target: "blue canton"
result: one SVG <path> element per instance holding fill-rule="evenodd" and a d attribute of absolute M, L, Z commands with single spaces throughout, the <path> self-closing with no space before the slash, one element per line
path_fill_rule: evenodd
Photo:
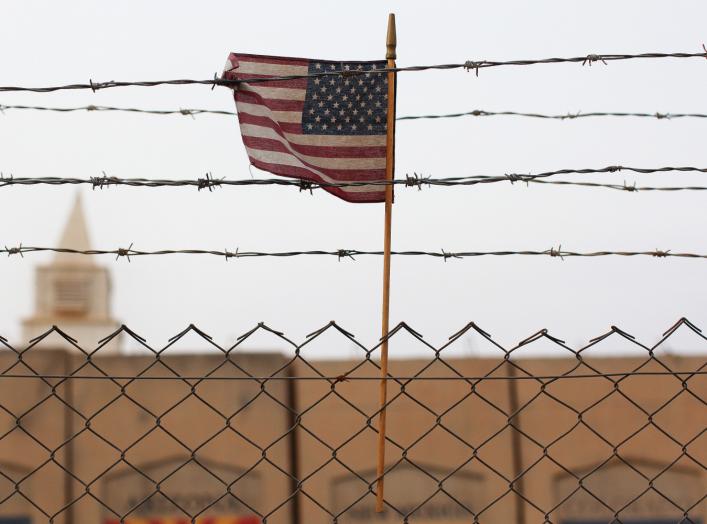
<path fill-rule="evenodd" d="M 387 73 L 365 74 L 336 75 L 308 78 L 308 82 L 302 119 L 303 134 L 311 135 L 386 135 L 386 121 L 388 97 Z M 386 61 L 366 62 L 346 62 L 310 61 L 309 74 L 346 71 L 369 71 L 386 68 Z"/>

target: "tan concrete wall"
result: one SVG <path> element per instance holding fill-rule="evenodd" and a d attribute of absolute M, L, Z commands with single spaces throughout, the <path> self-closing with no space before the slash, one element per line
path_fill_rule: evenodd
<path fill-rule="evenodd" d="M 274 512 L 267 521 L 275 523 L 290 522 L 290 504 L 282 504 L 290 494 L 290 441 L 286 436 L 290 421 L 283 405 L 290 403 L 286 381 L 270 380 L 262 388 L 253 381 L 197 380 L 201 377 L 269 376 L 283 365 L 282 357 L 275 355 L 242 355 L 230 357 L 243 371 L 218 356 L 163 356 L 158 363 L 154 357 L 96 357 L 88 364 L 83 356 L 68 357 L 65 352 L 29 350 L 26 360 L 36 363 L 36 372 L 51 375 L 75 374 L 56 393 L 77 411 L 73 412 L 53 397 L 22 419 L 22 426 L 31 436 L 17 429 L 0 439 L 0 472 L 16 480 L 49 459 L 49 452 L 32 441 L 35 437 L 51 450 L 57 448 L 70 435 L 72 440 L 56 454 L 56 461 L 70 469 L 76 478 L 72 480 L 51 462 L 20 484 L 24 493 L 51 516 L 71 501 L 75 501 L 56 523 L 73 515 L 75 522 L 105 522 L 142 505 L 129 516 L 142 519 L 185 517 L 174 503 L 193 515 L 205 509 L 203 516 L 247 516 L 258 512 L 265 515 Z M 18 414 L 51 393 L 51 387 L 36 379 L 1 379 L 2 406 Z M 31 515 L 34 523 L 48 520 L 21 497 L 16 496 L 0 505 L 0 516 Z M 15 425 L 13 417 L 0 414 L 0 431 L 7 432 Z M 8 497 L 13 483 L 0 481 L 1 497 Z M 105 374 L 127 378 L 113 381 L 95 378 Z M 15 358 L 3 351 L 0 362 L 10 364 Z M 172 380 L 176 373 L 188 378 L 184 380 Z"/>
<path fill-rule="evenodd" d="M 52 392 L 57 380 L 40 380 L 33 375 L 64 375 L 70 367 L 69 358 L 65 353 L 54 351 L 43 352 L 37 351 L 24 354 L 21 362 L 15 353 L 0 350 L 0 370 L 4 376 L 0 381 L 0 482 L 0 515 L 5 516 L 25 515 L 31 517 L 33 522 L 47 522 L 47 517 L 60 513 L 65 503 L 65 475 L 59 465 L 67 465 L 67 447 L 61 447 L 51 460 L 50 451 L 60 447 L 66 438 L 65 409 L 57 397 L 65 398 L 66 385 L 60 385 Z M 66 522 L 65 515 L 59 514 L 54 521 L 60 524 Z M 24 376 L 28 378 L 7 378 L 12 375 Z"/>
<path fill-rule="evenodd" d="M 449 477 L 445 484 L 450 494 L 465 506 L 479 512 L 508 489 L 503 476 L 511 478 L 510 432 L 506 431 L 488 440 L 505 423 L 506 417 L 477 396 L 467 397 L 472 388 L 467 382 L 452 380 L 417 380 L 405 385 L 403 395 L 401 384 L 389 383 L 389 398 L 393 399 L 387 411 L 388 437 L 398 445 L 388 443 L 386 447 L 386 467 L 392 468 L 386 483 L 386 498 L 402 512 L 407 513 L 436 492 L 438 481 Z M 367 486 L 336 461 L 331 461 L 331 448 L 337 449 L 337 459 L 371 483 L 376 476 L 376 432 L 365 424 L 378 410 L 378 381 L 350 380 L 336 384 L 334 390 L 318 381 L 302 381 L 298 383 L 298 401 L 302 411 L 312 407 L 301 419 L 306 430 L 299 431 L 302 475 L 306 476 L 329 460 L 329 464 L 304 483 L 303 489 L 335 515 L 362 497 L 340 522 L 367 522 L 374 518 L 383 522 L 401 522 L 400 514 L 389 508 L 384 517 L 373 514 L 374 498 Z M 449 496 L 439 493 L 417 512 L 419 518 L 411 518 L 412 522 L 469 522 L 469 513 Z M 476 392 L 502 409 L 508 410 L 508 390 L 503 382 L 489 381 L 478 385 Z M 454 362 L 456 369 L 465 376 L 483 375 L 496 365 L 497 361 L 466 360 Z M 413 376 L 430 362 L 411 360 L 390 362 L 390 372 L 397 376 Z M 306 500 L 302 503 L 303 523 L 332 522 L 325 510 Z M 483 513 L 490 522 L 511 522 L 512 504 L 500 503 Z M 350 362 L 315 362 L 316 368 L 325 375 L 337 376 L 345 373 L 357 363 Z M 453 372 L 439 362 L 426 369 L 420 377 L 451 377 Z M 379 371 L 368 363 L 348 376 L 376 377 Z M 470 445 L 478 448 L 477 457 L 493 466 L 501 475 L 493 472 L 477 460 L 470 461 L 474 451 Z M 301 366 L 300 375 L 311 376 L 312 372 Z M 360 412 L 347 405 L 340 397 L 349 400 Z M 437 416 L 441 416 L 442 425 L 434 428 Z M 374 416 L 372 428 L 377 428 L 377 420 Z M 346 441 L 359 430 L 354 440 Z M 320 443 L 309 431 L 327 444 Z"/>
<path fill-rule="evenodd" d="M 34 523 L 47 522 L 42 513 L 57 514 L 71 500 L 80 499 L 54 522 L 105 522 L 116 513 L 125 513 L 152 495 L 133 516 L 140 518 L 180 516 L 172 501 L 193 514 L 225 494 L 230 483 L 235 497 L 226 496 L 205 513 L 214 516 L 261 512 L 272 523 L 291 523 L 291 448 L 289 380 L 270 380 L 262 387 L 252 380 L 198 381 L 199 377 L 269 376 L 288 362 L 282 355 L 239 355 L 230 357 L 242 370 L 214 355 L 96 357 L 90 364 L 79 355 L 32 349 L 19 360 L 9 351 L 0 352 L 0 463 L 0 516 L 31 515 Z M 545 379 L 545 387 L 536 379 L 515 380 L 515 394 L 509 380 L 460 381 L 443 379 L 456 373 L 439 361 L 391 361 L 390 371 L 394 376 L 421 377 L 403 385 L 390 381 L 389 390 L 386 499 L 404 513 L 413 512 L 409 522 L 436 524 L 471 522 L 463 507 L 471 508 L 485 524 L 516 522 L 519 507 L 527 524 L 543 522 L 546 512 L 552 522 L 592 518 L 609 520 L 611 513 L 592 494 L 629 519 L 680 515 L 666 497 L 683 507 L 693 505 L 705 492 L 707 482 L 702 464 L 706 464 L 707 376 L 691 376 L 688 392 L 674 376 L 635 376 L 621 380 L 617 390 L 608 378 Z M 393 509 L 376 516 L 368 484 L 375 479 L 378 394 L 378 369 L 370 362 L 316 361 L 316 372 L 299 361 L 294 368 L 300 379 L 293 388 L 301 423 L 297 432 L 301 523 L 330 523 L 336 515 L 340 523 L 403 522 Z M 659 364 L 641 359 L 588 359 L 579 368 L 572 359 L 531 359 L 517 361 L 524 371 L 539 376 L 600 372 L 665 371 Z M 447 361 L 463 376 L 508 376 L 510 367 L 496 359 L 460 359 Z M 664 364 L 674 370 L 697 370 L 705 359 L 661 357 Z M 514 394 L 522 410 L 513 420 L 518 447 L 514 456 L 514 432 L 507 424 Z M 508 485 L 519 472 L 525 471 L 521 482 L 514 485 L 533 505 L 520 501 Z M 52 377 L 74 374 L 71 380 L 8 377 L 38 373 Z M 79 480 L 68 481 L 58 464 L 69 467 Z M 704 501 L 689 513 L 705 520 Z M 347 378 L 332 385 L 317 375 Z M 651 492 L 644 477 L 657 477 Z M 99 378 L 105 373 L 118 377 L 114 382 Z M 164 380 L 177 372 L 186 380 Z M 57 449 L 53 464 L 48 450 Z M 436 491 L 441 480 L 446 493 Z M 81 414 L 71 412 L 60 398 Z M 585 489 L 577 491 L 579 476 Z M 21 493 L 12 494 L 17 481 Z"/>
<path fill-rule="evenodd" d="M 552 515 L 569 520 L 592 515 L 597 519 L 610 519 L 613 512 L 598 502 L 591 494 L 605 501 L 615 510 L 622 509 L 622 518 L 628 520 L 652 516 L 680 520 L 683 513 L 666 499 L 671 499 L 683 508 L 690 508 L 704 495 L 707 481 L 703 465 L 707 463 L 707 437 L 702 433 L 707 427 L 707 411 L 703 402 L 707 395 L 707 381 L 704 376 L 694 376 L 688 380 L 689 391 L 683 389 L 681 380 L 671 376 L 635 376 L 627 378 L 612 377 L 618 384 L 618 390 L 608 378 L 560 380 L 546 386 L 543 394 L 537 381 L 519 381 L 519 396 L 522 404 L 534 398 L 521 413 L 520 428 L 529 436 L 522 438 L 523 469 L 540 460 L 525 476 L 524 492 L 540 509 L 525 505 L 527 522 L 542 522 L 543 511 L 548 511 L 571 495 L 579 483 L 573 475 L 581 477 L 597 470 L 584 481 L 585 489 L 572 496 Z M 666 368 L 653 360 L 616 358 L 588 358 L 572 373 L 587 374 L 594 370 L 604 373 L 619 373 L 636 369 L 640 372 L 665 372 Z M 565 373 L 577 365 L 576 361 L 561 359 L 537 359 L 518 362 L 533 375 L 557 375 Z M 705 359 L 661 356 L 661 361 L 672 370 L 698 370 Z M 690 517 L 706 519 L 704 502 L 690 512 Z M 657 476 L 654 487 L 665 497 L 653 490 L 646 491 L 649 480 Z M 548 458 L 543 458 L 542 446 L 548 446 Z M 581 420 L 570 408 L 582 412 Z M 685 456 L 681 444 L 688 444 Z M 667 474 L 657 475 L 669 466 Z"/>
<path fill-rule="evenodd" d="M 386 481 L 386 498 L 407 514 L 437 490 L 437 481 L 445 478 L 444 487 L 456 499 L 480 515 L 480 523 L 515 523 L 519 499 L 509 488 L 509 483 L 520 471 L 525 473 L 515 487 L 531 504 L 521 501 L 522 515 L 526 523 L 543 523 L 546 515 L 552 522 L 593 519 L 610 521 L 613 513 L 590 496 L 591 492 L 629 520 L 649 517 L 682 518 L 682 514 L 666 497 L 685 509 L 693 506 L 705 494 L 707 451 L 705 435 L 707 382 L 701 375 L 689 379 L 689 392 L 683 391 L 681 381 L 671 376 L 645 376 L 622 379 L 616 392 L 609 378 L 581 378 L 549 381 L 544 388 L 538 380 L 517 380 L 516 391 L 520 413 L 512 420 L 518 428 L 520 470 L 514 469 L 511 433 L 506 416 L 491 404 L 510 414 L 511 383 L 506 380 L 485 380 L 477 384 L 474 396 L 463 398 L 472 388 L 464 381 L 419 381 L 406 385 L 404 390 L 430 410 L 403 396 L 393 401 L 388 410 L 388 436 L 407 450 L 407 459 L 432 475 L 421 474 L 414 466 L 392 470 Z M 378 382 L 361 381 L 339 382 L 333 390 L 320 382 L 299 382 L 298 399 L 302 410 L 311 409 L 301 420 L 307 431 L 300 431 L 302 474 L 309 475 L 329 459 L 330 463 L 304 484 L 305 491 L 327 508 L 303 502 L 303 522 L 332 522 L 325 510 L 335 514 L 361 496 L 366 496 L 339 520 L 343 522 L 402 522 L 400 515 L 390 509 L 382 516 L 373 513 L 373 495 L 366 495 L 367 484 L 332 459 L 332 450 L 306 433 L 313 433 L 336 451 L 336 458 L 370 482 L 375 476 L 375 431 L 366 428 L 366 420 L 378 407 Z M 658 364 L 641 359 L 586 359 L 593 369 L 569 359 L 518 360 L 518 366 L 537 376 L 560 375 L 571 371 L 575 374 L 622 372 L 638 369 L 643 372 L 667 370 Z M 440 493 L 412 515 L 409 522 L 440 523 L 470 522 L 470 517 L 449 497 Z M 499 360 L 468 359 L 447 361 L 464 376 L 482 376 L 500 364 Z M 392 361 L 391 374 L 410 377 L 430 361 Z M 705 359 L 660 357 L 673 370 L 697 370 Z M 316 367 L 323 375 L 336 376 L 344 374 L 355 362 L 315 362 Z M 453 373 L 439 362 L 426 370 L 421 376 L 449 377 Z M 388 444 L 385 461 L 388 467 L 403 457 L 400 448 Z M 374 366 L 366 365 L 351 375 L 377 375 Z M 705 518 L 704 502 L 690 511 L 690 516 Z M 571 496 L 578 487 L 577 477 L 586 476 L 585 489 Z M 401 386 L 390 383 L 389 399 L 400 393 Z M 509 366 L 504 364 L 491 375 L 509 375 Z M 648 488 L 648 479 L 657 477 L 654 486 L 663 496 Z M 358 413 L 337 396 L 350 400 L 363 414 Z M 358 430 L 363 432 L 350 443 L 343 443 Z M 429 432 L 439 414 L 442 425 Z M 689 443 L 686 449 L 690 459 L 676 442 Z M 314 374 L 303 367 L 299 372 L 305 376 Z M 447 475 L 469 461 L 457 474 Z M 650 425 L 646 414 L 655 412 Z M 633 471 L 621 458 L 641 472 Z"/>

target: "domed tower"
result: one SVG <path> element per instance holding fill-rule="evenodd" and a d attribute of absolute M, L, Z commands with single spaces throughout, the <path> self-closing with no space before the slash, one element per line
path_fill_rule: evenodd
<path fill-rule="evenodd" d="M 66 253 L 58 253 L 50 264 L 41 266 L 36 269 L 35 297 L 35 313 L 22 323 L 24 344 L 46 331 L 55 325 L 76 340 L 81 348 L 88 352 L 94 350 L 98 346 L 98 341 L 117 329 L 120 324 L 110 316 L 110 277 L 107 269 L 96 264 L 93 257 Z M 79 194 L 76 199 L 58 247 L 82 250 L 91 250 L 91 245 Z M 57 337 L 51 337 L 51 347 L 59 349 L 75 349 L 71 344 Z M 117 339 L 112 341 L 98 353 L 103 354 L 117 351 L 119 347 Z"/>

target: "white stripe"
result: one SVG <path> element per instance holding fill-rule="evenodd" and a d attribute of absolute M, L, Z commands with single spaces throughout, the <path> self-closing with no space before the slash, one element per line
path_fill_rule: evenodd
<path fill-rule="evenodd" d="M 258 62 L 250 62 L 239 59 L 239 64 L 235 72 L 242 73 L 269 75 L 277 76 L 306 75 L 308 74 L 308 67 L 306 66 L 273 64 Z"/>
<path fill-rule="evenodd" d="M 268 107 L 263 105 L 238 102 L 237 107 L 239 113 L 245 113 L 254 116 L 266 117 L 276 121 L 277 122 L 296 123 L 300 123 L 302 113 L 297 111 L 271 111 Z"/>
<path fill-rule="evenodd" d="M 241 127 L 241 132 L 243 136 L 248 136 L 276 140 L 285 146 L 291 154 L 308 163 L 320 168 L 339 169 L 358 169 L 362 170 L 371 169 L 385 169 L 386 165 L 386 157 L 375 157 L 369 158 L 353 157 L 349 158 L 341 157 L 320 157 L 302 154 L 293 149 L 286 139 L 281 136 L 272 129 L 267 127 L 243 124 Z"/>
<path fill-rule="evenodd" d="M 260 84 L 248 84 L 244 83 L 239 86 L 239 89 L 243 91 L 251 91 L 267 99 L 292 100 L 305 101 L 306 89 L 283 88 L 279 87 L 265 87 Z"/>
<path fill-rule="evenodd" d="M 272 111 L 272 115 L 277 122 L 289 123 L 293 123 L 300 124 L 301 122 L 302 113 L 295 111 Z"/>
<path fill-rule="evenodd" d="M 330 183 L 339 183 L 342 181 L 331 178 L 322 172 L 305 165 L 297 158 L 290 154 L 278 152 L 255 149 L 246 146 L 247 153 L 252 159 L 273 164 L 277 164 L 294 167 L 299 167 L 307 170 L 321 177 L 323 181 Z M 362 186 L 342 187 L 341 189 L 348 192 L 379 192 L 384 191 L 383 186 L 367 185 Z"/>

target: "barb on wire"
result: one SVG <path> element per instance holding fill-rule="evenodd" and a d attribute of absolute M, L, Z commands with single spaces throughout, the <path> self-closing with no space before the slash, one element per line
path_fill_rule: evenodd
<path fill-rule="evenodd" d="M 463 63 L 459 63 L 424 65 L 390 68 L 382 68 L 375 71 L 325 71 L 301 75 L 288 75 L 263 78 L 244 78 L 235 80 L 223 78 L 219 78 L 215 75 L 213 79 L 176 79 L 149 81 L 114 81 L 81 83 L 61 85 L 36 87 L 16 86 L 0 86 L 0 92 L 52 92 L 66 90 L 90 90 L 94 92 L 105 89 L 121 87 L 151 87 L 171 85 L 175 86 L 188 85 L 208 85 L 212 87 L 218 86 L 235 87 L 242 83 L 265 83 L 269 82 L 335 76 L 352 76 L 360 74 L 385 74 L 389 72 L 415 72 L 433 70 L 448 70 L 459 69 L 474 70 L 478 76 L 479 69 L 494 67 L 511 66 L 525 66 L 545 64 L 572 63 L 591 64 L 598 61 L 605 63 L 612 61 L 621 61 L 637 59 L 694 58 L 707 58 L 707 51 L 695 53 L 671 52 L 663 53 L 617 54 L 589 54 L 584 56 L 564 58 L 557 57 L 549 58 L 498 61 L 482 60 L 469 60 Z"/>
<path fill-rule="evenodd" d="M 132 244 L 128 248 L 106 249 L 102 250 L 96 249 L 87 250 L 20 245 L 16 247 L 6 247 L 0 249 L 0 253 L 5 253 L 9 256 L 45 252 L 62 253 L 91 256 L 104 255 L 115 255 L 117 259 L 125 256 L 130 262 L 130 257 L 170 255 L 212 255 L 228 259 L 235 257 L 240 258 L 263 257 L 286 258 L 298 256 L 325 256 L 336 257 L 339 261 L 345 257 L 355 261 L 357 256 L 382 256 L 384 251 L 349 249 L 323 250 L 308 250 L 279 252 L 211 250 L 207 249 L 179 249 L 141 250 L 133 249 Z M 443 249 L 439 251 L 409 250 L 393 251 L 391 255 L 410 257 L 427 257 L 440 258 L 446 261 L 451 258 L 460 259 L 487 256 L 548 256 L 554 258 L 577 257 L 595 257 L 616 256 L 627 257 L 642 256 L 664 258 L 683 258 L 707 259 L 707 255 L 687 252 L 674 252 L 670 250 L 632 251 L 602 251 L 582 252 L 563 250 L 561 246 L 556 249 L 536 250 L 465 251 L 448 252 Z"/>
<path fill-rule="evenodd" d="M 671 166 L 652 168 L 644 168 L 614 165 L 600 168 L 564 169 L 542 172 L 536 174 L 524 173 L 507 173 L 503 175 L 474 175 L 458 177 L 434 178 L 415 173 L 404 178 L 391 181 L 341 182 L 332 183 L 284 178 L 250 179 L 236 179 L 214 178 L 211 173 L 196 179 L 168 179 L 122 178 L 107 175 L 104 171 L 102 176 L 85 178 L 53 177 L 0 177 L 0 187 L 46 185 L 50 186 L 73 185 L 89 185 L 93 190 L 116 186 L 143 187 L 155 188 L 162 187 L 193 187 L 212 190 L 219 187 L 264 186 L 287 186 L 310 192 L 316 189 L 335 187 L 382 186 L 390 185 L 421 189 L 426 186 L 444 187 L 471 186 L 482 184 L 505 182 L 518 182 L 606 188 L 630 192 L 647 191 L 703 191 L 707 186 L 674 186 L 658 187 L 627 185 L 625 181 L 623 185 L 597 182 L 562 180 L 546 180 L 552 177 L 563 175 L 606 174 L 621 172 L 644 174 L 675 172 L 707 173 L 707 168 L 684 166 Z"/>
<path fill-rule="evenodd" d="M 412 115 L 397 117 L 396 121 L 403 121 L 427 119 L 439 119 L 456 118 L 470 116 L 476 117 L 499 116 L 512 116 L 558 120 L 572 120 L 582 118 L 605 117 L 628 117 L 649 118 L 661 120 L 668 120 L 684 118 L 707 118 L 707 113 L 615 112 L 604 112 L 600 111 L 559 114 L 552 114 L 532 112 L 506 111 L 491 111 L 479 109 L 469 111 L 441 114 Z M 65 113 L 78 112 L 123 112 L 153 115 L 180 115 L 193 117 L 204 114 L 227 116 L 232 117 L 238 114 L 234 111 L 205 109 L 195 108 L 184 108 L 169 110 L 145 109 L 128 107 L 102 106 L 93 105 L 69 107 L 55 107 L 31 105 L 8 105 L 0 104 L 0 112 L 7 110 L 30 110 Z"/>
<path fill-rule="evenodd" d="M 206 188 L 211 192 L 216 188 L 220 187 L 221 183 L 223 179 L 215 179 L 210 173 L 206 173 L 205 177 L 198 179 L 198 183 L 197 187 L 199 191 Z"/>
<path fill-rule="evenodd" d="M 118 248 L 115 252 L 116 256 L 116 260 L 117 260 L 121 257 L 125 257 L 130 263 L 130 256 L 132 253 L 132 248 L 133 244 L 132 242 L 128 248 Z"/>

